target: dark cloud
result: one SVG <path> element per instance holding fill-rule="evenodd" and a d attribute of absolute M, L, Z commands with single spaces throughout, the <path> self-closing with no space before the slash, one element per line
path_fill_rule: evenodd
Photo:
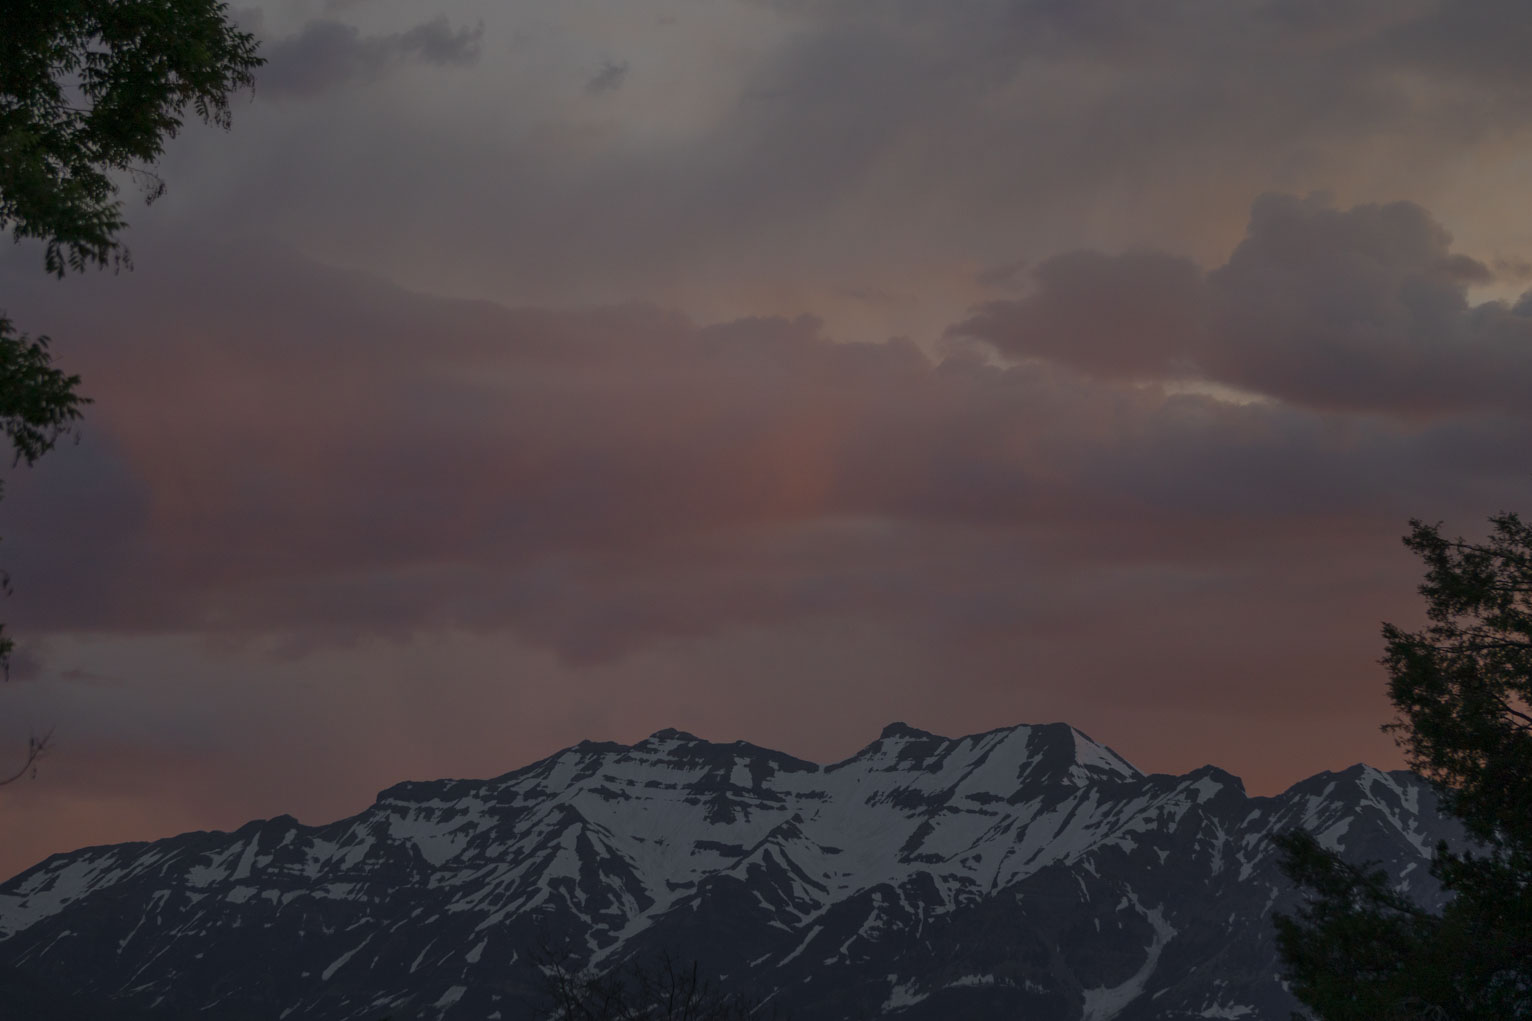
<path fill-rule="evenodd" d="M 604 662 L 655 643 L 822 617 L 950 621 L 969 644 L 1006 633 L 1047 606 L 1062 579 L 1161 563 L 1218 575 L 1278 556 L 1286 572 L 1308 546 L 1332 559 L 1357 528 L 1388 536 L 1410 514 L 1437 514 L 1445 490 L 1463 507 L 1493 502 L 1521 485 L 1527 424 L 1491 416 L 1427 427 L 1327 417 L 1278 405 L 1247 405 L 1095 382 L 1042 363 L 1002 369 L 960 354 L 935 363 L 909 343 L 836 344 L 813 319 L 758 318 L 705 326 L 646 304 L 561 311 L 434 299 L 279 256 L 214 251 L 128 277 L 90 279 L 84 308 L 33 300 L 29 312 L 56 324 L 97 403 L 80 456 L 54 455 L 7 498 L 8 527 L 35 540 L 11 553 L 13 574 L 29 591 L 15 619 L 28 628 L 282 636 L 292 650 L 442 628 L 509 631 L 574 661 Z M 1371 239 L 1407 270 L 1445 243 L 1407 252 L 1414 214 L 1384 211 L 1364 230 L 1342 213 L 1326 230 Z M 1140 272 L 1182 282 L 1180 264 L 1148 256 L 1105 268 L 1136 310 L 1155 305 L 1132 288 Z M 1274 245 L 1265 242 L 1230 263 L 1240 271 Z M 1082 332 L 1058 346 L 1066 354 L 1094 341 Z"/>
<path fill-rule="evenodd" d="M 590 95 L 598 95 L 616 91 L 621 88 L 629 72 L 629 63 L 607 60 L 587 82 L 585 92 Z"/>
<path fill-rule="evenodd" d="M 1269 195 L 1254 204 L 1247 236 L 1224 265 L 1205 274 L 1189 260 L 1148 251 L 1111 255 L 1087 251 L 1053 257 L 1033 270 L 1033 291 L 1022 299 L 989 303 L 954 331 L 987 340 L 1011 355 L 1047 358 L 1106 378 L 1203 378 L 1313 407 L 1423 415 L 1493 410 L 1526 415 L 1532 404 L 1532 307 L 1499 302 L 1469 303 L 1468 287 L 1495 281 L 1497 274 L 1481 262 L 1450 250 L 1451 236 L 1419 206 L 1405 202 L 1335 210 L 1321 200 Z"/>
<path fill-rule="evenodd" d="M 1509 81 L 1527 84 L 1532 78 L 1519 56 L 1532 41 L 1524 9 L 1516 0 L 1266 0 L 1225 4 L 1219 0 L 1168 0 L 1151 8 L 1131 0 L 1015 0 L 958 2 L 940 7 L 904 4 L 891 7 L 858 0 L 756 0 L 757 4 L 790 15 L 805 25 L 844 27 L 899 23 L 919 34 L 943 33 L 990 45 L 973 47 L 977 53 L 1106 60 L 1117 66 L 1167 66 L 1192 60 L 1205 64 L 1324 55 L 1350 62 L 1349 74 L 1360 77 L 1384 68 L 1439 73 L 1503 88 Z"/>
<path fill-rule="evenodd" d="M 1400 17 L 1365 48 L 1382 60 L 1394 61 L 1413 70 L 1492 90 L 1506 103 L 1524 103 L 1532 82 L 1532 72 L 1523 56 L 1532 45 L 1532 28 L 1523 5 L 1512 0 L 1439 0 L 1435 3 L 1416 5 L 1410 16 Z"/>
<path fill-rule="evenodd" d="M 258 75 L 258 90 L 261 95 L 280 97 L 310 97 L 344 85 L 375 80 L 398 66 L 412 61 L 438 66 L 468 66 L 477 63 L 484 26 L 454 29 L 444 15 L 401 32 L 382 35 L 365 35 L 355 26 L 332 20 L 311 20 L 299 33 L 264 44 L 261 51 L 267 62 Z"/>
<path fill-rule="evenodd" d="M 1532 261 L 1518 257 L 1499 256 L 1494 259 L 1492 265 L 1493 271 L 1497 279 L 1513 283 L 1524 283 L 1532 279 Z"/>
<path fill-rule="evenodd" d="M 335 261 L 371 267 L 401 280 L 527 302 L 612 300 L 644 294 L 698 308 L 728 287 L 736 312 L 779 281 L 802 293 L 884 270 L 883 289 L 908 289 L 943 272 L 971 282 L 974 269 L 1085 245 L 1116 249 L 1154 244 L 1210 262 L 1226 253 L 1254 193 L 1332 189 L 1348 199 L 1405 195 L 1431 200 L 1531 126 L 1532 104 L 1507 102 L 1505 91 L 1453 71 L 1469 57 L 1428 60 L 1405 27 L 1447 25 L 1465 55 L 1503 45 L 1450 3 L 1157 3 L 1152 18 L 1134 3 L 962 2 L 926 5 L 849 2 L 785 4 L 746 41 L 728 36 L 730 18 L 688 20 L 686 49 L 637 29 L 622 58 L 656 70 L 622 82 L 623 118 L 580 96 L 609 40 L 591 41 L 589 26 L 498 7 L 496 40 L 523 49 L 477 67 L 473 87 L 367 100 L 348 93 L 344 133 L 326 116 L 282 121 L 279 145 L 245 151 L 202 177 L 222 181 L 220 215 L 289 237 Z M 352 75 L 366 60 L 318 59 L 312 78 Z M 309 80 L 289 67 L 268 69 L 277 89 Z M 917 332 L 892 322 L 867 336 Z M 217 139 L 217 152 L 244 144 L 234 136 Z M 333 46 L 348 53 L 360 44 L 350 37 Z"/>
<path fill-rule="evenodd" d="M 1050 258 L 1030 272 L 1036 287 L 1025 300 L 986 304 L 979 316 L 956 328 L 960 332 L 987 339 L 1008 352 L 1045 357 L 1113 378 L 1159 377 L 1173 360 L 1205 333 L 1208 302 L 1203 274 L 1191 261 L 1157 252 L 1131 252 L 1117 257 L 1083 250 Z M 1121 344 L 1103 340 L 1130 334 Z"/>

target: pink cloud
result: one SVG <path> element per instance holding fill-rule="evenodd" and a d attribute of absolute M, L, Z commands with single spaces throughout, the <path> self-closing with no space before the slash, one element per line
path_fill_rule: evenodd
<path fill-rule="evenodd" d="M 979 619 L 1004 630 L 1037 592 L 1092 564 L 1281 566 L 1295 545 L 1339 550 L 1357 528 L 1389 536 L 1412 514 L 1434 514 L 1445 487 L 1474 509 L 1517 490 L 1526 425 L 1492 418 L 1399 424 L 1105 383 L 1042 364 L 1002 368 L 959 355 L 935 363 L 909 343 L 835 344 L 813 319 L 753 319 L 706 326 L 646 305 L 555 311 L 444 301 L 285 259 L 224 251 L 163 273 L 95 281 L 91 312 L 49 308 L 98 402 L 80 455 L 60 454 L 11 499 L 16 532 L 33 538 L 12 563 L 29 596 L 15 605 L 18 626 L 284 637 L 298 648 L 447 626 L 511 631 L 578 661 L 620 656 L 648 642 L 825 614 L 919 615 L 937 592 L 1008 592 Z M 1033 326 L 1063 361 L 1094 343 L 1111 352 L 1111 302 L 1074 335 L 1059 290 L 989 316 L 1030 315 L 1030 302 L 1059 299 Z M 1157 257 L 1115 264 L 1121 287 L 1138 286 L 1134 267 L 1199 288 L 1176 264 Z M 993 564 L 1044 557 L 1052 574 L 1012 583 Z M 1410 263 L 1430 262 L 1445 244 L 1435 241 Z M 1152 332 L 1162 346 L 1178 335 L 1169 325 Z"/>

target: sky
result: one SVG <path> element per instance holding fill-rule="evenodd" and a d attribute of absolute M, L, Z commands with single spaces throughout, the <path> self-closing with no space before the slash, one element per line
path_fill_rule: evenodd
<path fill-rule="evenodd" d="M 854 754 L 892 720 L 951 736 L 1064 719 L 1153 773 L 1217 764 L 1267 795 L 1319 770 L 1403 762 L 1391 739 L 1379 623 L 1421 624 L 1418 565 L 1399 540 L 1415 517 L 1473 537 L 1495 512 L 1532 507 L 1532 115 L 1532 24 L 1522 0 L 492 0 L 272 0 L 232 11 L 268 58 L 228 131 L 188 124 L 157 168 L 169 191 L 150 206 L 125 186 L 132 270 L 49 278 L 35 245 L 0 247 L 0 310 L 51 348 L 94 401 L 76 439 L 4 477 L 0 557 L 13 589 L 0 614 L 19 645 L 0 695 L 0 754 L 51 728 L 54 745 L 33 779 L 0 789 L 0 875 L 80 845 L 148 839 L 286 813 L 316 824 L 359 811 L 401 779 L 498 775 L 585 739 L 633 742 L 665 726 L 829 762 Z"/>

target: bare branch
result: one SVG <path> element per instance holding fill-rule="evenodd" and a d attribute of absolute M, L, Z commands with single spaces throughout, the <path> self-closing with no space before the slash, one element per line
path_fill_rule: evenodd
<path fill-rule="evenodd" d="M 33 735 L 29 737 L 26 756 L 22 765 L 16 772 L 0 781 L 0 786 L 5 786 L 27 776 L 35 779 L 37 762 L 47 753 L 54 731 L 51 729 L 40 737 Z"/>

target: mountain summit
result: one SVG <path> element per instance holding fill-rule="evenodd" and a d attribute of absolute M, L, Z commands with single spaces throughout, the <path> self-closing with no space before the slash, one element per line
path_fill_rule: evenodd
<path fill-rule="evenodd" d="M 667 728 L 633 745 L 585 742 L 496 779 L 399 783 L 358 816 L 311 828 L 285 816 L 225 832 L 206 832 L 56 855 L 0 886 L 1 972 L 163 1016 L 371 1021 L 382 1016 L 463 1021 L 541 1017 L 539 955 L 554 954 L 573 968 L 605 968 L 670 952 L 733 986 L 757 990 L 805 1021 L 866 1017 L 1147 1021 L 1168 1018 L 1286 1019 L 1295 1004 L 1278 980 L 1270 910 L 1292 903 L 1269 837 L 1300 824 L 1359 859 L 1380 861 L 1421 900 L 1440 897 L 1426 867 L 1435 841 L 1458 836 L 1419 777 L 1360 766 L 1307 779 L 1276 798 L 1248 798 L 1237 778 L 1210 766 L 1183 776 L 1147 775 L 1070 725 L 1017 726 L 951 740 L 895 722 L 852 758 L 824 766 L 742 742 L 718 744 Z"/>

